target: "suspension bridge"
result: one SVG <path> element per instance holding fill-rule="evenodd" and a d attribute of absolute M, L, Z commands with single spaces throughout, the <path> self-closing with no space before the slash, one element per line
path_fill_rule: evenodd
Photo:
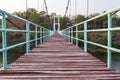
<path fill-rule="evenodd" d="M 112 32 L 119 31 L 120 27 L 112 27 L 112 23 L 113 23 L 112 19 L 112 15 L 115 13 L 120 11 L 120 8 L 110 11 L 104 13 L 89 19 L 62 30 L 60 30 L 60 20 L 59 16 L 58 19 L 57 24 L 55 18 L 54 19 L 53 30 L 48 29 L 38 25 L 32 22 L 7 12 L 3 10 L 0 10 L 0 11 L 2 18 L 2 28 L 0 28 L 0 32 L 2 33 L 2 47 L 0 51 L 3 56 L 3 68 L 1 68 L 0 73 L 0 80 L 120 80 L 120 74 L 115 71 L 112 67 L 112 51 L 120 53 L 120 50 L 116 48 L 112 47 Z M 9 50 L 22 45 L 26 45 L 26 54 L 22 56 L 15 61 L 9 64 L 7 64 L 7 58 L 8 58 L 7 54 L 8 50 Z M 93 56 L 88 52 L 88 44 L 94 45 L 103 48 L 107 50 L 107 64 L 106 64 L 100 60 Z M 25 33 L 26 39 L 26 41 L 9 46 L 8 47 L 7 40 L 7 33 L 10 32 L 16 32 Z M 26 23 L 26 28 L 25 30 L 7 29 L 7 24 L 6 20 L 7 20 L 6 16 L 10 16 L 14 18 L 18 19 Z M 99 43 L 93 42 L 88 40 L 88 33 L 92 33 L 93 32 L 107 32 L 107 45 L 104 45 Z M 88 23 L 96 19 L 103 17 L 103 16 L 107 16 L 108 19 L 107 28 L 97 29 L 89 29 Z M 78 43 L 83 41 L 84 45 L 84 49 L 81 48 L 80 49 Z M 78 37 L 79 32 L 84 34 L 84 38 L 82 39 Z M 31 49 L 30 46 L 31 42 L 35 42 L 35 48 Z M 31 39 L 30 34 L 31 33 L 35 33 L 35 39 Z M 69 0 L 68 0 L 67 9 L 66 7 L 65 17 L 68 10 L 69 2 Z M 31 30 L 31 25 L 34 25 L 35 30 Z M 56 28 L 56 23 L 57 25 L 57 31 Z M 47 9 L 47 4 L 46 6 L 46 11 Z"/>

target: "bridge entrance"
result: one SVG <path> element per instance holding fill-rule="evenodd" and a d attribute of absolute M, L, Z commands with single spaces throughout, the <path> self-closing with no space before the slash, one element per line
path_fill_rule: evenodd
<path fill-rule="evenodd" d="M 55 31 L 53 32 L 60 31 L 60 17 L 58 17 L 58 21 L 56 23 L 56 17 L 54 17 L 53 30 Z"/>

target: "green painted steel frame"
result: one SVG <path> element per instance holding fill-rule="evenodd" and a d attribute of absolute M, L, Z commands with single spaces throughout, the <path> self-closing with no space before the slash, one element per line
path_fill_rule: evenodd
<path fill-rule="evenodd" d="M 0 28 L 0 32 L 2 32 L 2 49 L 0 49 L 0 53 L 1 51 L 3 55 L 3 69 L 7 69 L 7 50 L 17 47 L 21 45 L 27 44 L 26 45 L 26 53 L 29 53 L 30 49 L 30 44 L 31 42 L 35 42 L 35 45 L 37 48 L 38 44 L 38 40 L 40 40 L 40 43 L 44 42 L 46 40 L 55 33 L 53 31 L 38 25 L 29 21 L 24 19 L 12 14 L 2 10 L 0 10 L 0 12 L 2 15 L 2 28 Z M 7 39 L 6 35 L 7 37 L 7 32 L 17 32 L 26 33 L 26 41 L 24 42 L 19 43 L 14 45 L 8 46 L 7 45 Z M 18 19 L 25 22 L 26 24 L 26 30 L 22 30 L 8 29 L 6 27 L 6 16 L 10 16 L 14 18 Z M 35 39 L 31 40 L 30 37 L 30 33 L 35 33 Z M 35 26 L 35 31 L 31 31 L 30 28 L 31 27 L 30 24 L 31 24 Z M 39 39 L 38 37 L 38 32 L 40 35 Z M 41 29 L 38 29 L 39 28 Z"/>
<path fill-rule="evenodd" d="M 6 51 L 7 42 L 6 37 L 7 39 L 6 34 L 7 34 L 6 31 L 6 17 L 5 13 L 2 13 L 3 16 L 1 17 L 3 18 L 2 21 L 2 30 L 3 28 L 2 35 L 2 41 L 3 53 L 3 64 L 4 68 L 7 68 L 7 64 L 6 66 L 7 62 L 7 49 Z"/>
<path fill-rule="evenodd" d="M 87 20 L 74 25 L 68 28 L 64 29 L 59 32 L 61 36 L 62 35 L 64 38 L 69 39 L 65 37 L 70 37 L 71 39 L 71 41 L 72 43 L 74 38 L 76 41 L 76 47 L 78 47 L 78 41 L 80 41 L 84 42 L 84 52 L 88 53 L 87 52 L 87 48 L 88 48 L 87 44 L 91 44 L 96 46 L 100 46 L 99 47 L 107 49 L 107 67 L 110 68 L 112 67 L 112 51 L 116 51 L 116 52 L 120 53 L 120 49 L 114 48 L 112 46 L 112 31 L 119 31 L 120 29 L 120 27 L 117 27 L 113 28 L 112 25 L 112 13 L 114 13 L 120 11 L 120 8 L 113 10 L 102 14 Z M 88 41 L 87 37 L 88 39 L 88 33 L 92 33 L 90 32 L 107 32 L 108 34 L 108 41 L 107 39 L 108 45 L 107 46 L 97 43 L 89 41 Z M 104 16 L 108 16 L 108 28 L 102 29 L 94 29 L 90 30 L 86 29 L 88 28 L 88 22 L 92 21 L 99 18 L 103 17 Z M 84 40 L 78 38 L 78 31 L 80 33 L 84 33 Z M 80 25 L 84 25 L 84 30 L 78 30 L 78 29 L 77 25 L 78 27 Z M 66 34 L 69 29 L 72 30 L 68 32 L 71 32 L 71 36 L 67 34 Z M 73 31 L 74 26 L 75 28 L 76 26 L 76 31 Z M 77 34 L 76 35 L 76 37 L 73 36 L 73 33 Z"/>

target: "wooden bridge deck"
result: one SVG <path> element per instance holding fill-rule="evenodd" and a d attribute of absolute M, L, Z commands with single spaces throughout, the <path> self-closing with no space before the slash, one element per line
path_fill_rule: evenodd
<path fill-rule="evenodd" d="M 5 71 L 0 71 L 0 80 L 120 80 L 120 74 L 116 73 L 113 69 L 110 69 L 106 68 L 106 64 L 102 62 L 96 58 L 89 54 L 85 53 L 84 52 L 82 49 L 78 48 L 73 44 L 69 42 L 68 42 L 57 33 L 56 33 L 44 43 L 39 45 L 38 48 L 35 48 L 31 50 L 29 54 L 26 54 L 20 57 L 19 59 L 8 65 L 9 68 Z"/>

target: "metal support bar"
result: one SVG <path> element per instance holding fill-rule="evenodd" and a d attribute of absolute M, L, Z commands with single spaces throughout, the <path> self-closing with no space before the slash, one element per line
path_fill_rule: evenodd
<path fill-rule="evenodd" d="M 67 40 L 68 37 L 66 36 L 67 34 L 67 30 L 65 30 L 65 36 Z"/>
<path fill-rule="evenodd" d="M 46 36 L 47 34 L 46 40 L 47 40 L 49 36 L 48 35 L 48 30 L 46 30 Z"/>
<path fill-rule="evenodd" d="M 72 33 L 72 28 L 75 28 L 76 26 L 76 31 L 73 31 L 73 33 L 76 32 L 76 37 L 74 37 L 71 32 L 71 39 L 72 37 L 73 36 L 73 40 L 76 39 L 76 48 L 78 45 L 77 38 L 78 38 L 78 33 L 77 32 L 83 33 L 84 32 L 84 39 L 85 40 L 79 39 L 78 40 L 84 42 L 84 51 L 87 52 L 88 50 L 88 44 L 91 44 L 102 48 L 107 49 L 107 55 L 108 53 L 107 58 L 107 67 L 110 68 L 112 67 L 112 51 L 114 51 L 120 53 L 120 50 L 112 46 L 112 32 L 115 31 L 119 31 L 120 29 L 117 25 L 114 29 L 112 26 L 112 15 L 119 11 L 120 11 L 120 8 L 113 10 L 102 14 L 92 18 L 79 23 L 72 26 L 71 27 L 71 31 Z M 88 41 L 88 33 L 93 32 L 104 32 L 102 31 L 107 32 L 108 32 L 107 35 L 108 33 L 107 37 L 108 35 L 107 46 L 102 44 L 90 41 Z M 87 27 L 88 29 L 88 23 L 96 19 L 101 18 L 104 16 L 108 16 L 108 28 L 102 29 L 91 29 L 93 30 L 89 29 L 88 31 Z M 68 32 L 65 30 L 69 29 L 69 27 L 67 28 L 60 31 L 62 31 L 62 35 L 66 38 L 69 36 L 65 33 Z M 78 31 L 76 25 L 84 25 L 84 30 L 85 31 L 82 30 Z M 72 38 L 71 41 L 72 43 Z"/>
<path fill-rule="evenodd" d="M 71 41 L 71 28 L 69 28 L 69 41 Z"/>
<path fill-rule="evenodd" d="M 56 18 L 54 15 L 54 21 L 53 25 L 54 33 L 56 32 L 55 26 L 56 20 L 55 22 Z"/>
<path fill-rule="evenodd" d="M 65 38 L 64 34 L 65 35 L 64 29 L 62 32 L 61 32 L 64 38 Z"/>
<path fill-rule="evenodd" d="M 36 29 L 35 33 L 36 32 L 35 40 L 36 38 L 35 42 L 35 46 L 38 47 L 38 33 L 37 29 L 38 31 L 37 26 L 35 26 L 35 31 Z"/>
<path fill-rule="evenodd" d="M 60 16 L 58 16 L 58 33 L 60 30 Z"/>
<path fill-rule="evenodd" d="M 6 34 L 6 17 L 4 13 L 2 15 L 2 30 L 3 28 L 2 35 L 2 46 L 4 50 L 3 53 L 3 68 L 6 69 L 7 69 L 7 51 L 6 46 L 7 48 L 7 42 L 6 37 L 7 39 Z"/>
<path fill-rule="evenodd" d="M 84 24 L 84 52 L 87 52 L 87 26 L 88 26 L 86 21 Z"/>
<path fill-rule="evenodd" d="M 42 43 L 42 28 L 40 26 L 40 43 Z"/>
<path fill-rule="evenodd" d="M 65 29 L 64 32 L 65 36 L 64 34 L 65 38 L 66 40 L 67 38 L 66 34 L 67 36 L 66 31 Z"/>
<path fill-rule="evenodd" d="M 76 25 L 76 47 L 78 47 L 78 25 Z"/>
<path fill-rule="evenodd" d="M 30 22 L 28 20 L 26 23 L 26 29 L 27 31 L 26 36 L 26 40 L 27 44 L 26 45 L 26 53 L 29 53 L 30 49 Z"/>
<path fill-rule="evenodd" d="M 45 29 L 43 27 L 43 43 L 45 40 Z"/>
<path fill-rule="evenodd" d="M 65 33 L 63 29 L 62 32 L 60 31 L 61 32 L 63 37 L 65 38 L 64 34 L 65 36 Z"/>
<path fill-rule="evenodd" d="M 67 29 L 67 39 L 69 42 L 69 29 Z"/>
<path fill-rule="evenodd" d="M 70 43 L 70 27 L 68 30 L 68 40 Z"/>
<path fill-rule="evenodd" d="M 71 41 L 73 44 L 73 28 L 71 28 Z"/>
<path fill-rule="evenodd" d="M 112 28 L 112 14 L 110 12 L 108 15 L 108 49 L 107 62 L 107 67 L 110 68 L 112 67 L 112 50 L 111 52 L 110 47 L 112 47 L 112 31 L 110 31 L 110 28 Z"/>
<path fill-rule="evenodd" d="M 46 37 L 45 36 L 45 41 L 46 41 L 48 36 L 47 35 L 47 30 L 45 28 L 45 33 L 46 31 L 45 35 Z"/>
<path fill-rule="evenodd" d="M 48 37 L 52 36 L 51 35 L 50 31 L 48 31 L 48 35 L 50 35 Z"/>
<path fill-rule="evenodd" d="M 41 43 L 41 26 L 39 29 L 39 40 L 40 42 L 38 43 Z"/>
<path fill-rule="evenodd" d="M 68 41 L 68 28 L 66 31 L 66 36 L 67 34 L 66 38 Z"/>
<path fill-rule="evenodd" d="M 47 37 L 46 36 L 46 31 L 47 33 L 46 28 L 44 32 L 45 32 L 44 36 L 45 34 L 45 40 L 44 40 L 45 42 Z"/>
<path fill-rule="evenodd" d="M 6 70 L 8 68 L 7 63 L 7 51 L 14 48 L 19 46 L 27 44 L 26 45 L 26 53 L 29 53 L 30 49 L 30 42 L 36 41 L 35 42 L 37 48 L 38 43 L 38 40 L 40 39 L 41 44 L 43 40 L 41 39 L 46 37 L 46 40 L 49 36 L 48 37 L 49 33 L 48 32 L 51 31 L 52 34 L 50 35 L 53 35 L 53 31 L 49 30 L 49 29 L 43 27 L 29 21 L 19 17 L 7 12 L 0 9 L 0 13 L 2 14 L 1 17 L 2 15 L 1 21 L 2 19 L 2 28 L 0 28 L 0 32 L 2 33 L 2 48 L 0 50 L 1 54 L 2 52 L 3 58 L 3 65 L 2 65 L 4 70 Z M 15 32 L 27 33 L 26 34 L 26 40 L 24 42 L 20 42 L 19 44 L 19 42 L 13 45 L 9 46 L 7 46 L 7 32 L 12 32 L 10 33 Z M 26 23 L 26 30 L 21 30 L 7 29 L 6 26 L 7 28 L 6 24 L 7 16 L 10 16 L 16 19 L 18 19 Z M 36 35 L 35 34 L 35 39 L 31 40 L 30 39 L 30 33 L 35 33 Z M 30 26 L 31 24 L 35 26 L 36 26 L 36 27 L 35 31 L 31 31 Z M 40 34 L 41 32 L 40 37 L 40 38 L 39 39 L 38 36 L 39 31 L 38 33 L 38 28 L 40 28 Z M 45 32 L 42 32 L 42 29 L 45 29 L 47 32 L 43 31 Z M 43 33 L 47 33 L 45 35 Z"/>

